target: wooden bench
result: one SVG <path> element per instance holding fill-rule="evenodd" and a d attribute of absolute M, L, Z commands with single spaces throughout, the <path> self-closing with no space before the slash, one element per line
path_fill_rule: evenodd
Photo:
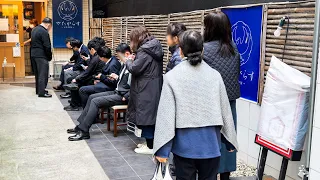
<path fill-rule="evenodd" d="M 124 113 L 124 120 L 125 120 L 126 113 L 128 105 L 118 105 L 110 108 L 107 113 L 105 113 L 105 110 L 103 109 L 101 109 L 101 123 L 103 123 L 104 119 L 104 114 L 108 114 L 107 115 L 107 130 L 110 131 L 111 122 L 110 113 L 110 109 L 114 110 L 113 111 L 114 129 L 114 137 L 117 137 L 117 127 L 120 126 L 124 126 L 128 124 L 124 121 L 125 122 L 123 123 L 119 123 L 118 125 L 119 115 L 120 113 Z"/>

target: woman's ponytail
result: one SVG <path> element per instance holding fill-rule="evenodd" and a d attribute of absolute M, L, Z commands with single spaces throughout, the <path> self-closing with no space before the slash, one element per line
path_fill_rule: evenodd
<path fill-rule="evenodd" d="M 187 59 L 191 65 L 196 66 L 196 65 L 201 63 L 202 59 L 202 53 L 200 50 L 199 52 L 191 53 L 189 53 L 186 55 Z"/>

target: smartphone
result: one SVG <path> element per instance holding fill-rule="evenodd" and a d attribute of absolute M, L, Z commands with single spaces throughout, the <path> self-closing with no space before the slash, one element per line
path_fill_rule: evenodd
<path fill-rule="evenodd" d="M 80 54 L 83 56 L 88 57 L 90 56 L 86 53 L 84 52 Z"/>

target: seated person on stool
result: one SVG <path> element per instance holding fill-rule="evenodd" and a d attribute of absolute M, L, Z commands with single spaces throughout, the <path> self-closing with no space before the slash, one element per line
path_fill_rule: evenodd
<path fill-rule="evenodd" d="M 70 90 L 71 94 L 71 98 L 70 105 L 64 108 L 67 111 L 79 111 L 79 107 L 81 106 L 81 100 L 79 94 L 79 88 L 83 86 L 92 85 L 93 85 L 94 78 L 93 77 L 98 74 L 102 72 L 104 66 L 105 66 L 106 62 L 102 61 L 98 55 L 97 56 L 97 52 L 100 48 L 105 46 L 105 41 L 101 38 L 97 37 L 88 42 L 88 47 L 90 50 L 90 54 L 92 55 L 92 59 L 90 59 L 87 69 L 86 67 L 84 72 L 83 72 L 75 78 L 74 78 L 70 84 L 66 85 L 64 85 L 65 90 Z M 83 55 L 82 58 L 86 58 Z"/>
<path fill-rule="evenodd" d="M 53 89 L 58 90 L 64 90 L 63 87 L 65 81 L 64 76 L 64 71 L 67 69 L 72 68 L 77 60 L 80 56 L 78 51 L 74 51 L 73 49 L 73 53 L 72 57 L 71 57 L 69 62 L 65 63 L 62 67 L 61 73 L 60 76 L 60 84 L 56 86 L 53 87 Z M 72 41 L 76 40 L 72 37 L 69 37 L 65 39 L 66 46 L 68 49 L 72 49 L 71 44 L 70 46 L 71 41 Z"/>
<path fill-rule="evenodd" d="M 66 85 L 67 83 L 67 79 L 72 78 L 70 77 L 75 77 L 79 75 L 84 71 L 87 66 L 89 62 L 87 62 L 91 59 L 88 57 L 90 53 L 89 50 L 80 40 L 75 39 L 69 43 L 74 52 L 77 52 L 78 55 L 74 65 L 72 65 L 74 66 L 64 70 L 64 83 L 62 84 Z M 70 92 L 69 90 L 66 90 L 66 94 L 60 95 L 61 98 L 69 98 L 71 97 Z"/>
<path fill-rule="evenodd" d="M 90 137 L 89 130 L 92 125 L 95 121 L 98 116 L 99 108 L 109 108 L 116 105 L 126 105 L 129 99 L 129 95 L 131 79 L 131 75 L 127 69 L 125 63 L 126 59 L 130 56 L 131 52 L 130 48 L 127 44 L 125 48 L 122 44 L 123 49 L 118 50 L 117 54 L 119 58 L 123 63 L 119 76 L 115 74 L 111 74 L 109 78 L 117 80 L 117 87 L 115 91 L 111 91 L 94 94 L 90 95 L 84 110 L 78 119 L 79 125 L 72 129 L 68 129 L 66 133 L 75 134 L 74 136 L 69 136 L 69 141 L 76 141 L 84 139 L 89 139 Z"/>
<path fill-rule="evenodd" d="M 88 98 L 88 97 L 92 94 L 109 91 L 111 91 L 115 90 L 117 83 L 117 81 L 107 77 L 113 73 L 119 75 L 119 70 L 120 72 L 121 65 L 117 58 L 116 57 L 111 55 L 111 51 L 107 46 L 100 48 L 97 53 L 101 60 L 107 63 L 106 64 L 103 68 L 102 72 L 97 75 L 94 77 L 95 81 L 94 80 L 94 85 L 84 86 L 79 89 L 79 94 L 81 98 L 82 106 L 84 109 Z"/>

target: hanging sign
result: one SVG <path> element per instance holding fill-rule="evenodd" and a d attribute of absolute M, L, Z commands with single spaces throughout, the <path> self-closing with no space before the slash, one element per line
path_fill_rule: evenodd
<path fill-rule="evenodd" d="M 66 47 L 65 43 L 65 39 L 68 37 L 72 37 L 78 39 L 82 41 L 83 35 L 83 30 L 82 7 L 82 1 L 80 0 L 52 0 L 53 26 L 53 47 L 58 48 L 64 48 Z"/>
<path fill-rule="evenodd" d="M 222 11 L 227 14 L 230 20 L 232 27 L 232 36 L 233 40 L 236 44 L 240 55 L 240 80 L 239 80 L 241 87 L 241 97 L 248 100 L 256 102 L 258 101 L 259 81 L 260 72 L 261 40 L 262 28 L 263 10 L 263 6 L 256 6 L 252 7 L 238 8 L 223 9 Z"/>

